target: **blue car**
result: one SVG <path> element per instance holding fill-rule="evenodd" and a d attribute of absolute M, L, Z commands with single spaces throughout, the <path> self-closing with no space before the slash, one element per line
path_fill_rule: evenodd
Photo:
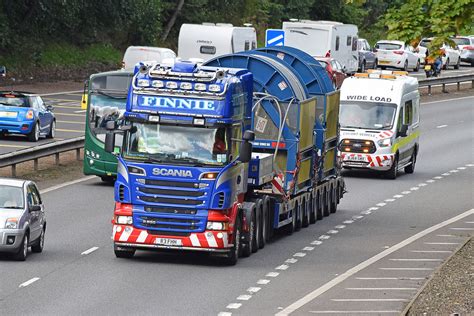
<path fill-rule="evenodd" d="M 0 91 L 0 136 L 7 134 L 22 134 L 27 136 L 29 140 L 34 142 L 38 141 L 40 137 L 54 138 L 55 134 L 56 120 L 52 111 L 53 107 L 44 103 L 41 97 L 27 92 L 11 91 Z"/>

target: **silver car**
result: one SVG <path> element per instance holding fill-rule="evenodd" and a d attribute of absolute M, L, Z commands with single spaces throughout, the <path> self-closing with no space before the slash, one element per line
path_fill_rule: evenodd
<path fill-rule="evenodd" d="M 32 252 L 39 253 L 43 251 L 46 226 L 46 220 L 43 205 L 39 191 L 34 182 L 23 180 L 0 178 L 0 252 L 4 252 L 13 253 L 13 257 L 17 260 L 22 261 L 26 259 L 28 253 L 28 249 L 31 245 Z"/>

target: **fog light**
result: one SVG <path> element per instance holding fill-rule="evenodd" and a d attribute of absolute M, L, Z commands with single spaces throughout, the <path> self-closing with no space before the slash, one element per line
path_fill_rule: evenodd
<path fill-rule="evenodd" d="M 8 236 L 7 239 L 7 245 L 11 245 L 15 243 L 15 236 Z"/>

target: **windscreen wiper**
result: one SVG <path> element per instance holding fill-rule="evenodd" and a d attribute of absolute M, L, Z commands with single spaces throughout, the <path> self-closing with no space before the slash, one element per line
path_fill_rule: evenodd
<path fill-rule="evenodd" d="M 121 94 L 113 94 L 105 92 L 101 90 L 96 90 L 92 92 L 109 97 L 115 99 L 126 99 L 127 97 L 125 93 L 125 95 Z"/>

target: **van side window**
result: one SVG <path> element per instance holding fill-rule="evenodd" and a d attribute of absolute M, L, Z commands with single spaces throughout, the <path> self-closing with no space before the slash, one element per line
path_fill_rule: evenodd
<path fill-rule="evenodd" d="M 351 36 L 347 36 L 347 43 L 346 41 L 347 46 L 351 46 L 352 44 L 352 37 Z"/>
<path fill-rule="evenodd" d="M 352 51 L 357 51 L 357 47 L 358 39 L 357 37 L 353 37 L 352 42 Z"/>
<path fill-rule="evenodd" d="M 249 41 L 245 41 L 244 51 L 246 51 L 250 49 L 250 42 Z"/>
<path fill-rule="evenodd" d="M 403 108 L 400 108 L 400 111 L 398 116 L 397 125 L 397 131 L 400 131 L 403 120 Z"/>
<path fill-rule="evenodd" d="M 216 47 L 214 46 L 201 46 L 200 49 L 200 53 L 203 54 L 208 54 L 212 55 L 216 53 Z"/>
<path fill-rule="evenodd" d="M 404 116 L 404 124 L 411 125 L 413 120 L 413 105 L 412 100 L 408 100 L 410 101 L 406 101 L 405 105 Z"/>
<path fill-rule="evenodd" d="M 415 124 L 419 122 L 419 99 L 415 99 L 414 101 L 413 108 L 413 124 Z"/>
<path fill-rule="evenodd" d="M 339 43 L 340 41 L 339 36 L 336 36 L 335 50 L 338 51 L 339 49 Z"/>
<path fill-rule="evenodd" d="M 252 41 L 252 50 L 255 49 L 256 49 L 256 42 L 254 41 Z"/>

